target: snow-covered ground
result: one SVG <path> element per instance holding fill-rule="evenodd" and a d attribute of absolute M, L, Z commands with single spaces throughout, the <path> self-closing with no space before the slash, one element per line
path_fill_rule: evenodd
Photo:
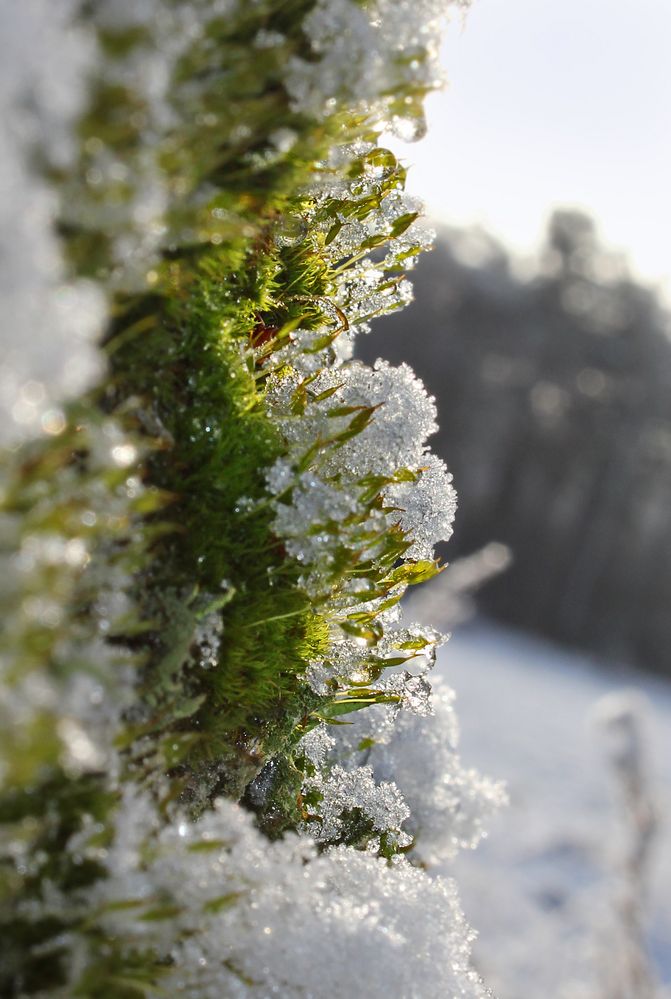
<path fill-rule="evenodd" d="M 649 948 L 658 978 L 671 983 L 671 841 L 668 824 L 671 795 L 671 683 L 620 669 L 606 669 L 592 659 L 483 621 L 477 621 L 458 629 L 440 655 L 437 671 L 456 690 L 463 762 L 507 782 L 511 803 L 490 825 L 490 837 L 473 852 L 462 852 L 447 870 L 457 876 L 467 917 L 480 933 L 474 956 L 479 968 L 500 999 L 566 999 L 580 996 L 610 999 L 613 994 L 598 983 L 621 944 L 615 925 L 618 858 L 624 821 L 612 769 L 608 763 L 604 734 L 594 722 L 594 704 L 614 690 L 637 688 L 645 699 L 643 717 L 650 783 L 660 816 L 651 868 L 647 927 Z"/>

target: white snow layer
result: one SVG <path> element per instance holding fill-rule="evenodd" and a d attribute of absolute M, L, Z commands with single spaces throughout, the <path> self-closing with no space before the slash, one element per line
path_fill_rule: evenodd
<path fill-rule="evenodd" d="M 474 935 L 463 918 L 453 881 L 431 877 L 399 857 L 392 864 L 352 848 L 339 847 L 319 856 L 308 838 L 291 835 L 272 845 L 254 829 L 250 816 L 232 802 L 222 801 L 195 825 L 186 820 L 158 830 L 153 806 L 140 795 L 129 793 L 119 811 L 116 842 L 104 859 L 116 876 L 93 887 L 93 902 L 109 908 L 102 919 L 108 933 L 136 934 L 138 945 L 152 945 L 173 964 L 159 983 L 167 995 L 182 995 L 198 999 L 264 999 L 271 996 L 334 999 L 400 997 L 404 999 L 475 999 L 489 995 L 470 965 L 470 946 Z M 143 914 L 162 904 L 172 908 L 170 919 L 142 919 Z"/>

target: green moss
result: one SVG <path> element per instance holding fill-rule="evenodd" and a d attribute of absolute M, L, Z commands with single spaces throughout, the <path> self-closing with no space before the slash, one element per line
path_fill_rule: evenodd
<path fill-rule="evenodd" d="M 271 747 L 276 752 L 307 708 L 305 686 L 300 679 L 309 661 L 325 654 L 329 630 L 297 585 L 300 566 L 286 558 L 281 542 L 272 533 L 272 511 L 266 503 L 264 470 L 285 451 L 283 443 L 265 412 L 261 374 L 250 347 L 260 327 L 289 322 L 306 309 L 302 297 L 324 289 L 329 276 L 322 262 L 304 252 L 282 251 L 265 243 L 208 251 L 194 261 L 166 263 L 156 293 L 125 302 L 107 338 L 115 400 L 136 397 L 138 424 L 154 428 L 162 443 L 147 463 L 147 479 L 175 498 L 166 512 L 172 528 L 153 547 L 150 564 L 139 580 L 137 595 L 154 630 L 141 641 L 148 658 L 140 696 L 152 708 L 141 727 L 141 732 L 193 734 L 176 774 L 197 773 L 196 782 L 185 781 L 193 796 L 207 771 L 211 794 L 224 790 L 239 795 L 263 764 Z M 210 607 L 224 628 L 217 667 L 205 669 L 198 660 L 197 627 Z"/>

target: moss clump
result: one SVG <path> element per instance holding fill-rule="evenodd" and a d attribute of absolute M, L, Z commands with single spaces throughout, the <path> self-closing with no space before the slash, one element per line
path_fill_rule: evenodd
<path fill-rule="evenodd" d="M 124 302 L 106 341 L 112 368 L 112 398 L 136 398 L 138 424 L 153 429 L 159 446 L 147 462 L 146 478 L 175 499 L 165 512 L 172 528 L 153 545 L 151 562 L 138 581 L 137 596 L 152 630 L 140 642 L 146 657 L 140 696 L 147 709 L 136 730 L 167 737 L 180 732 L 185 753 L 172 767 L 184 777 L 194 768 L 201 788 L 205 771 L 211 794 L 223 790 L 239 795 L 263 764 L 270 744 L 277 752 L 281 738 L 317 700 L 300 680 L 307 664 L 326 652 L 329 629 L 297 585 L 300 567 L 286 556 L 272 529 L 272 511 L 266 503 L 265 471 L 285 448 L 263 405 L 263 373 L 254 350 L 261 330 L 292 324 L 298 312 L 309 323 L 304 300 L 325 288 L 326 271 L 320 260 L 295 252 L 255 245 L 207 251 L 188 263 L 173 261 L 164 266 L 156 293 Z M 205 617 L 222 632 L 216 663 L 204 668 L 198 647 L 198 627 Z"/>

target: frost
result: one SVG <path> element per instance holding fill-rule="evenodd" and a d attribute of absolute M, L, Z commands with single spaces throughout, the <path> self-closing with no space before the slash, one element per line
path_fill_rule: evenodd
<path fill-rule="evenodd" d="M 255 37 L 254 42 L 255 47 L 262 49 L 270 49 L 275 48 L 281 45 L 286 41 L 285 37 L 281 33 L 264 29 L 260 29 Z"/>
<path fill-rule="evenodd" d="M 268 411 L 282 431 L 290 448 L 289 455 L 297 464 L 315 441 L 327 442 L 339 433 L 348 429 L 355 411 L 378 410 L 373 419 L 355 436 L 336 449 L 324 450 L 319 471 L 326 477 L 342 476 L 352 481 L 370 474 L 391 474 L 400 467 L 420 465 L 425 453 L 424 441 L 437 429 L 435 404 L 407 364 L 395 368 L 380 360 L 373 369 L 356 360 L 343 367 L 321 371 L 309 387 L 313 400 L 303 414 L 292 414 L 292 395 L 301 379 L 284 377 L 272 383 L 267 396 Z M 331 394 L 320 400 L 316 397 L 327 392 Z M 350 410 L 341 416 L 337 410 Z"/>
<path fill-rule="evenodd" d="M 319 0 L 304 21 L 304 29 L 316 59 L 312 62 L 294 56 L 290 63 L 287 87 L 296 110 L 316 116 L 326 116 L 334 111 L 340 101 L 365 110 L 370 119 L 377 124 L 387 121 L 403 138 L 414 139 L 423 132 L 423 121 L 416 106 L 407 109 L 396 106 L 392 95 L 400 91 L 417 93 L 440 86 L 442 75 L 438 57 L 442 33 L 448 8 L 460 5 L 439 0 L 372 0 L 364 6 L 350 0 Z"/>
<path fill-rule="evenodd" d="M 268 488 L 273 495 L 278 496 L 285 492 L 288 488 L 294 484 L 296 478 L 293 466 L 286 458 L 278 458 L 275 463 L 266 470 L 266 480 Z"/>
<path fill-rule="evenodd" d="M 399 705 L 411 713 L 419 716 L 426 717 L 433 715 L 434 711 L 432 692 L 432 687 L 423 676 L 414 675 L 405 670 L 384 679 L 380 684 L 380 689 L 398 694 L 399 700 Z"/>
<path fill-rule="evenodd" d="M 488 994 L 470 965 L 470 948 L 474 935 L 464 920 L 452 881 L 430 877 L 398 857 L 391 866 L 367 853 L 341 846 L 318 856 L 311 841 L 291 835 L 271 844 L 255 830 L 249 816 L 233 803 L 221 801 L 197 824 L 177 815 L 173 824 L 160 830 L 149 800 L 128 792 L 118 813 L 116 836 L 104 860 L 116 875 L 81 892 L 81 904 L 98 911 L 105 932 L 127 946 L 149 947 L 167 964 L 159 984 L 167 994 L 216 999 L 223 995 L 239 999 L 261 999 L 268 995 L 346 999 L 358 994 L 377 999 L 392 995 L 413 999 L 444 999 L 445 995 L 476 999 Z M 99 850 L 80 835 L 76 841 L 80 858 L 100 859 Z M 83 949 L 78 958 L 84 965 L 98 956 Z M 156 918 L 162 907 L 171 918 Z M 153 910 L 155 918 L 142 918 Z"/>
<path fill-rule="evenodd" d="M 93 34 L 120 34 L 129 43 L 110 49 L 103 44 L 98 48 L 91 72 L 92 91 L 109 88 L 125 95 L 132 140 L 118 144 L 114 138 L 108 140 L 104 131 L 87 139 L 80 150 L 82 170 L 64 178 L 61 189 L 61 215 L 66 224 L 100 234 L 100 251 L 105 260 L 98 273 L 112 289 L 143 292 L 152 281 L 154 267 L 160 262 L 162 251 L 182 240 L 208 240 L 210 233 L 201 234 L 194 221 L 204 217 L 215 189 L 197 177 L 189 177 L 180 156 L 175 164 L 175 134 L 186 136 L 193 124 L 203 125 L 203 115 L 196 112 L 200 90 L 195 80 L 177 82 L 182 58 L 205 43 L 212 24 L 239 11 L 239 0 L 192 0 L 188 3 L 172 3 L 167 0 L 93 0 L 82 16 Z M 269 140 L 267 157 L 284 156 L 294 142 L 289 129 L 277 128 Z M 232 137 L 222 130 L 222 143 Z"/>
<path fill-rule="evenodd" d="M 456 504 L 450 478 L 442 462 L 427 453 L 425 439 L 436 430 L 434 402 L 407 364 L 395 368 L 380 360 L 371 368 L 355 360 L 336 367 L 321 369 L 304 380 L 296 370 L 271 378 L 266 397 L 267 410 L 287 441 L 287 456 L 274 464 L 266 473 L 267 486 L 276 497 L 274 530 L 284 539 L 288 553 L 310 570 L 304 578 L 306 591 L 315 594 L 331 588 L 331 570 L 344 546 L 360 552 L 361 560 L 377 558 L 387 530 L 398 524 L 411 542 L 405 558 L 431 558 L 436 542 L 449 538 Z M 399 472 L 403 481 L 382 488 L 383 506 L 370 507 L 366 498 L 371 477 L 393 480 Z M 309 470 L 299 471 L 310 455 Z"/>
<path fill-rule="evenodd" d="M 336 740 L 329 734 L 326 726 L 321 724 L 306 734 L 300 741 L 300 750 L 313 765 L 315 767 L 321 767 L 324 763 L 328 754 L 332 750 L 335 745 Z"/>
<path fill-rule="evenodd" d="M 444 463 L 427 453 L 425 439 L 436 429 L 435 404 L 406 364 L 395 369 L 381 360 L 372 368 L 355 361 L 321 369 L 304 379 L 294 368 L 270 378 L 266 399 L 269 414 L 285 437 L 288 455 L 267 470 L 266 481 L 275 498 L 274 530 L 283 540 L 288 554 L 306 569 L 299 581 L 307 593 L 316 598 L 328 598 L 334 623 L 326 660 L 311 664 L 307 676 L 314 690 L 326 695 L 333 679 L 340 683 L 373 684 L 374 690 L 420 712 L 429 713 L 428 686 L 417 678 L 398 676 L 376 683 L 381 670 L 409 659 L 424 659 L 424 670 L 432 666 L 439 635 L 430 631 L 400 629 L 396 604 L 406 584 L 388 585 L 381 596 L 365 601 L 366 579 L 339 577 L 344 551 L 349 550 L 357 564 L 381 557 L 389 530 L 399 527 L 408 540 L 398 551 L 406 559 L 432 559 L 434 544 L 450 536 L 456 501 Z M 377 631 L 372 642 L 347 634 L 350 616 L 375 618 Z M 381 503 L 371 506 L 368 495 L 370 480 L 381 482 Z M 308 456 L 309 470 L 300 471 Z M 359 421 L 352 433 L 352 420 Z"/>
<path fill-rule="evenodd" d="M 333 533 L 326 529 L 329 524 L 341 522 L 358 508 L 354 499 L 336 487 L 330 485 L 311 472 L 307 472 L 297 477 L 290 504 L 278 504 L 274 525 L 276 532 L 285 540 L 287 551 L 302 563 L 313 563 L 330 559 L 329 547 L 343 542 L 339 533 Z M 314 530 L 319 525 L 325 525 L 322 531 Z"/>
<path fill-rule="evenodd" d="M 406 554 L 406 558 L 425 559 L 431 558 L 436 544 L 440 541 L 446 541 L 450 539 L 457 505 L 456 493 L 452 486 L 452 477 L 442 460 L 429 454 L 416 482 L 393 484 L 388 487 L 386 495 L 390 502 L 402 510 L 400 521 L 402 528 L 412 537 L 413 542 Z"/>
<path fill-rule="evenodd" d="M 432 699 L 433 715 L 403 711 L 396 713 L 392 708 L 379 706 L 358 714 L 347 729 L 338 730 L 331 756 L 344 762 L 366 759 L 377 781 L 394 780 L 411 813 L 404 826 L 415 839 L 414 852 L 424 863 L 433 864 L 452 857 L 459 849 L 474 848 L 483 836 L 487 819 L 506 802 L 506 794 L 502 784 L 463 767 L 458 752 L 458 726 L 453 704 L 455 694 L 441 679 L 433 682 Z"/>
<path fill-rule="evenodd" d="M 27 734 L 34 739 L 36 766 L 61 767 L 67 780 L 91 777 L 111 808 L 104 821 L 85 814 L 62 853 L 86 878 L 39 879 L 19 901 L 20 917 L 40 922 L 56 916 L 64 932 L 44 945 L 62 950 L 68 976 L 60 995 L 85 993 L 86 971 L 100 961 L 100 941 L 121 967 L 155 966 L 157 990 L 198 999 L 332 996 L 479 997 L 487 994 L 469 963 L 471 939 L 452 882 L 429 878 L 399 855 L 417 836 L 421 858 L 477 841 L 482 817 L 497 796 L 491 786 L 460 766 L 440 697 L 434 710 L 427 675 L 442 637 L 429 628 L 403 624 L 398 604 L 408 584 L 433 573 L 433 545 L 450 534 L 455 502 L 447 469 L 428 452 L 427 439 L 436 429 L 436 404 L 407 365 L 351 361 L 352 340 L 377 316 L 405 306 L 413 294 L 405 272 L 433 239 L 418 202 L 402 191 L 405 172 L 390 154 L 362 140 L 338 147 L 315 167 L 314 185 L 294 199 L 295 214 L 278 221 L 275 250 L 307 243 L 329 272 L 319 295 L 307 296 L 305 326 L 283 336 L 275 355 L 245 346 L 250 372 L 265 389 L 266 413 L 285 442 L 285 454 L 265 471 L 268 498 L 240 497 L 234 511 L 243 520 L 271 507 L 276 540 L 281 542 L 330 642 L 321 660 L 307 664 L 306 681 L 327 699 L 324 712 L 356 712 L 355 722 L 329 731 L 321 725 L 304 737 L 295 760 L 302 770 L 302 833 L 269 843 L 239 807 L 220 800 L 196 822 L 175 803 L 174 788 L 153 773 L 154 757 L 185 748 L 133 734 L 163 728 L 166 713 L 152 693 L 133 691 L 137 677 L 122 644 L 138 625 L 127 597 L 134 558 L 134 500 L 142 495 L 137 447 L 110 418 L 87 430 L 80 462 L 59 466 L 58 496 L 43 495 L 22 524 L 13 514 L 0 521 L 0 596 L 7 625 L 0 648 L 1 724 L 6 778 Z M 56 399 L 88 386 L 101 368 L 88 344 L 100 327 L 104 298 L 93 284 L 70 282 L 53 230 L 54 220 L 93 236 L 103 260 L 95 275 L 113 292 L 142 293 L 159 278 L 151 269 L 183 241 L 196 248 L 222 234 L 212 226 L 210 164 L 192 176 L 181 161 L 201 94 L 197 78 L 180 79 L 186 53 L 207 50 L 231 14 L 255 10 L 264 24 L 266 5 L 232 0 L 95 0 L 77 7 L 77 28 L 69 23 L 75 3 L 0 3 L 8 30 L 0 79 L 8 109 L 1 186 L 10 196 L 2 207 L 10 300 L 8 361 L 0 371 L 0 403 L 11 415 L 7 433 L 12 441 L 38 427 L 57 439 L 68 425 Z M 308 152 L 304 118 L 365 111 L 367 135 L 386 124 L 413 135 L 422 130 L 420 95 L 435 84 L 443 4 L 435 0 L 317 0 L 286 36 L 250 24 L 258 59 L 290 58 L 286 88 L 295 118 L 285 108 L 260 142 L 246 121 L 237 121 L 219 142 L 249 143 L 241 162 L 252 173 Z M 183 650 L 170 647 L 163 668 L 172 678 L 187 660 L 195 678 L 219 665 L 224 637 L 222 608 L 234 591 L 225 580 L 216 596 L 195 588 Z M 106 89 L 128 96 L 128 145 L 74 126 Z M 315 724 L 313 693 L 293 718 L 259 718 L 272 753 L 291 726 Z M 58 203 L 37 172 L 62 167 Z M 253 730 L 234 749 L 266 746 Z M 132 785 L 135 775 L 152 784 L 150 793 Z M 370 705 L 370 729 L 355 710 Z"/>
<path fill-rule="evenodd" d="M 365 332 L 368 321 L 378 316 L 403 308 L 412 302 L 412 287 L 411 282 L 403 278 L 390 281 L 380 269 L 368 263 L 349 268 L 338 281 L 336 300 L 342 309 L 346 311 L 349 319 L 357 332 Z"/>
<path fill-rule="evenodd" d="M 347 838 L 348 825 L 352 812 L 357 811 L 368 819 L 372 828 L 379 834 L 385 833 L 401 846 L 408 845 L 412 840 L 400 830 L 410 811 L 395 784 L 391 781 L 376 783 L 372 769 L 365 766 L 348 771 L 335 764 L 324 777 L 318 770 L 314 778 L 307 780 L 304 790 L 308 794 L 316 792 L 320 800 L 304 824 L 303 831 L 310 833 L 317 842 L 334 843 Z"/>
<path fill-rule="evenodd" d="M 52 753 L 69 776 L 104 770 L 113 773 L 117 768 L 113 745 L 123 712 L 131 700 L 135 675 L 126 652 L 105 641 L 129 611 L 130 575 L 123 562 L 114 558 L 112 538 L 102 549 L 96 532 L 101 524 L 124 524 L 135 499 L 142 495 L 142 486 L 133 474 L 119 480 L 117 490 L 106 490 L 101 477 L 116 468 L 113 455 L 124 439 L 119 426 L 107 418 L 98 426 L 79 427 L 76 442 L 88 455 L 87 476 L 70 466 L 59 470 L 59 489 L 56 493 L 44 492 L 26 515 L 0 514 L 0 607 L 4 624 L 0 638 L 0 772 L 16 767 L 31 745 L 31 734 L 49 730 L 53 737 L 38 739 L 37 755 Z M 10 490 L 15 487 L 15 468 L 10 460 L 2 469 Z"/>
<path fill-rule="evenodd" d="M 115 286 L 130 290 L 146 288 L 146 276 L 170 236 L 166 217 L 169 203 L 169 178 L 159 164 L 163 136 L 177 118 L 170 100 L 173 76 L 177 62 L 201 29 L 204 16 L 199 3 L 170 7 L 161 0 L 145 0 L 135 5 L 122 0 L 106 0 L 93 5 L 88 15 L 94 29 L 121 31 L 133 29 L 141 31 L 151 24 L 152 42 L 129 47 L 124 56 L 108 57 L 101 53 L 96 63 L 95 84 L 122 88 L 133 95 L 135 105 L 143 108 L 145 123 L 131 155 L 127 149 L 122 156 L 111 145 L 96 137 L 89 140 L 83 150 L 86 164 L 86 184 L 76 174 L 63 185 L 63 217 L 68 224 L 104 233 L 110 257 L 107 276 Z M 101 192 L 117 189 L 124 182 L 128 191 L 126 197 L 101 197 Z"/>
<path fill-rule="evenodd" d="M 325 695 L 336 683 L 369 683 L 407 705 L 429 702 L 417 680 L 415 696 L 398 679 L 376 683 L 381 669 L 403 660 L 396 626 L 381 613 L 401 597 L 406 582 L 383 584 L 380 599 L 362 603 L 361 592 L 355 594 L 348 571 L 361 564 L 371 565 L 368 581 L 359 573 L 358 584 L 375 592 L 384 558 L 390 559 L 390 537 L 398 561 L 432 563 L 435 544 L 450 537 L 457 502 L 445 464 L 428 452 L 427 439 L 437 428 L 435 403 L 407 365 L 394 368 L 380 360 L 371 368 L 350 358 L 355 335 L 367 331 L 370 319 L 405 306 L 413 292 L 403 273 L 434 237 L 421 218 L 422 205 L 402 191 L 405 175 L 392 154 L 364 140 L 335 147 L 323 163 L 294 223 L 317 253 L 326 257 L 333 269 L 333 293 L 317 300 L 324 324 L 315 330 L 296 329 L 274 355 L 266 385 L 266 410 L 284 436 L 288 453 L 265 473 L 275 512 L 274 528 L 289 554 L 304 568 L 299 583 L 312 599 L 326 600 L 335 621 L 327 660 L 310 665 L 307 676 L 313 688 Z M 375 626 L 351 637 L 351 621 L 361 621 L 363 614 Z M 344 8 L 329 8 L 330 23 L 335 24 Z M 355 22 L 371 12 L 358 8 L 349 12 Z M 427 663 L 432 664 L 431 640 L 425 642 Z"/>
<path fill-rule="evenodd" d="M 211 669 L 218 665 L 220 649 L 223 631 L 223 621 L 220 613 L 214 612 L 207 615 L 198 622 L 194 635 L 194 643 L 197 649 L 196 661 L 203 668 Z"/>
<path fill-rule="evenodd" d="M 407 364 L 395 368 L 384 361 L 377 361 L 372 370 L 361 362 L 354 362 L 347 368 L 345 385 L 336 395 L 339 404 L 344 406 L 379 407 L 379 411 L 362 432 L 328 457 L 326 464 L 327 473 L 348 475 L 353 477 L 374 474 L 389 474 L 401 467 L 412 467 L 420 463 L 424 454 L 426 438 L 437 430 L 435 401 L 426 394 L 422 384 Z"/>
<path fill-rule="evenodd" d="M 333 347 L 343 356 L 356 335 L 367 332 L 373 318 L 401 309 L 412 301 L 412 286 L 403 274 L 414 266 L 419 253 L 431 247 L 435 233 L 423 217 L 423 202 L 404 191 L 405 173 L 391 153 L 370 143 L 359 142 L 344 145 L 333 150 L 308 189 L 302 215 L 294 219 L 294 226 L 334 267 L 334 290 L 331 299 L 323 302 L 325 311 L 337 310 L 329 317 L 342 327 L 342 316 L 347 324 Z M 370 251 L 384 246 L 384 255 L 372 260 Z"/>
<path fill-rule="evenodd" d="M 414 624 L 406 628 L 400 627 L 400 607 L 396 606 L 377 615 L 377 621 L 383 630 L 374 648 L 334 630 L 326 662 L 313 663 L 308 673 L 308 680 L 316 691 L 326 695 L 329 689 L 329 681 L 335 679 L 357 685 L 370 685 L 371 689 L 383 692 L 396 704 L 421 714 L 431 714 L 429 684 L 421 678 L 433 668 L 437 648 L 445 641 L 445 637 L 433 629 Z M 412 675 L 408 670 L 392 673 L 375 682 L 380 671 L 388 667 L 398 667 L 401 663 L 409 663 L 415 671 Z M 340 611 L 346 614 L 349 607 L 344 604 Z"/>

